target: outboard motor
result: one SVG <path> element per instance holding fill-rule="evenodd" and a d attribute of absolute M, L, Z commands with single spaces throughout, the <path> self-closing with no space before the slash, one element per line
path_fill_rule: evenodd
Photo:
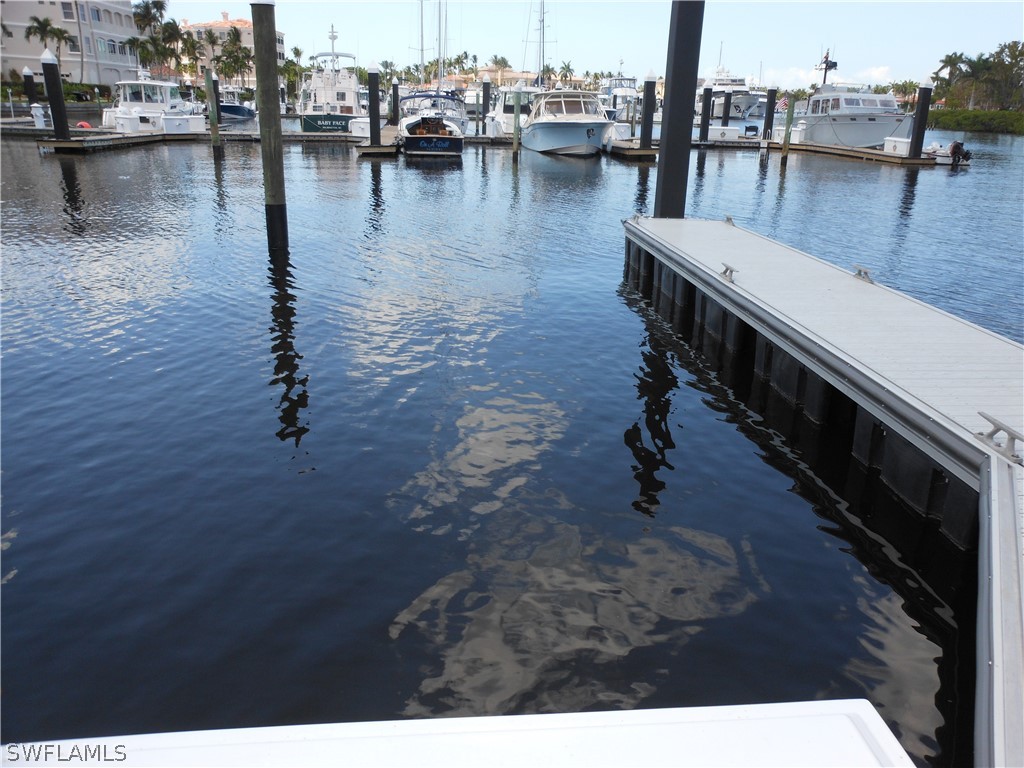
<path fill-rule="evenodd" d="M 953 166 L 957 165 L 962 161 L 966 162 L 971 160 L 971 152 L 965 149 L 963 144 L 958 141 L 953 141 L 949 146 L 949 152 Z"/>

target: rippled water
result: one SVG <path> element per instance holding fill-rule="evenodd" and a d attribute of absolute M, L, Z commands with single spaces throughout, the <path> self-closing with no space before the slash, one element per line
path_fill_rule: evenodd
<path fill-rule="evenodd" d="M 350 146 L 285 146 L 291 257 L 273 262 L 267 255 L 259 145 L 228 144 L 221 164 L 200 144 L 163 145 L 80 157 L 39 156 L 30 141 L 2 141 L 3 733 L 6 741 L 293 723 L 862 697 L 872 700 L 918 763 L 949 764 L 971 744 L 959 622 L 974 627 L 802 465 L 799 452 L 742 405 L 621 283 L 624 243 L 620 219 L 652 209 L 657 168 L 611 160 L 571 161 L 473 148 L 456 164 L 360 161 Z M 844 266 L 867 265 L 875 279 L 1021 340 L 1021 141 L 979 138 L 967 140 L 977 159 L 969 171 L 913 170 L 792 155 L 786 169 L 753 153 L 693 153 L 687 210 L 691 216 L 724 217 Z"/>

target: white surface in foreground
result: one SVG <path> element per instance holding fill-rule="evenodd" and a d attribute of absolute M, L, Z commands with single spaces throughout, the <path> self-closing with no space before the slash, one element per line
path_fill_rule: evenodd
<path fill-rule="evenodd" d="M 122 766 L 253 766 L 257 765 L 414 766 L 489 766 L 616 766 L 787 766 L 910 766 L 914 765 L 870 703 L 862 699 L 758 705 L 418 720 L 272 727 L 141 735 L 56 742 L 51 745 L 50 763 L 67 764 L 72 747 L 105 747 L 108 762 L 123 753 Z M 3 764 L 40 764 L 24 760 L 25 745 L 4 745 Z"/>

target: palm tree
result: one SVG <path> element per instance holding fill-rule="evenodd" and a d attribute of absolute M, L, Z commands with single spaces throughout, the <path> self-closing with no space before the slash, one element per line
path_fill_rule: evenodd
<path fill-rule="evenodd" d="M 559 70 L 559 80 L 564 83 L 566 83 L 571 80 L 574 75 L 574 71 L 570 62 L 563 62 Z"/>
<path fill-rule="evenodd" d="M 54 27 L 50 34 L 51 38 L 55 41 L 56 45 L 55 52 L 58 63 L 58 69 L 62 68 L 61 59 L 62 46 L 71 42 L 73 38 L 66 30 L 61 27 Z"/>
<path fill-rule="evenodd" d="M 549 85 L 551 80 L 555 79 L 556 72 L 553 66 L 549 64 L 544 64 L 540 74 L 541 79 L 545 85 Z M 539 86 L 542 83 L 538 83 Z"/>
<path fill-rule="evenodd" d="M 2 22 L 0 22 L 0 33 L 4 37 L 13 37 L 13 32 Z"/>
<path fill-rule="evenodd" d="M 510 65 L 508 61 L 505 57 L 497 55 L 493 55 L 490 60 L 489 64 L 496 69 L 498 73 L 498 85 L 502 85 L 502 77 L 503 71 L 510 68 Z"/>
<path fill-rule="evenodd" d="M 156 53 L 153 46 L 153 38 L 149 37 L 140 37 L 134 36 L 124 41 L 125 46 L 135 54 L 140 67 L 147 68 L 156 61 Z"/>
<path fill-rule="evenodd" d="M 220 44 L 220 39 L 216 32 L 212 29 L 207 28 L 204 32 L 203 37 L 203 41 L 210 51 L 209 55 L 211 64 L 212 66 L 216 55 L 217 48 Z"/>
<path fill-rule="evenodd" d="M 205 54 L 205 49 L 203 44 L 200 40 L 193 37 L 184 37 L 181 41 L 179 53 L 182 58 L 188 62 L 185 65 L 185 69 L 194 79 L 198 79 L 199 69 L 199 61 Z"/>
<path fill-rule="evenodd" d="M 40 18 L 31 15 L 29 19 L 29 24 L 25 29 L 24 37 L 26 41 L 30 41 L 34 37 L 38 37 L 44 49 L 48 47 L 48 41 L 55 38 L 54 32 L 57 28 L 48 17 Z"/>

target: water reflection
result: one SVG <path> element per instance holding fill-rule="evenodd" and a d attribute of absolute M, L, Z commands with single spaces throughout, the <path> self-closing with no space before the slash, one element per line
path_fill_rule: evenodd
<path fill-rule="evenodd" d="M 691 197 L 694 208 L 699 208 L 702 201 L 704 192 L 707 156 L 707 150 L 703 149 L 699 149 L 696 156 L 695 171 L 693 186 Z"/>
<path fill-rule="evenodd" d="M 370 197 L 370 209 L 365 220 L 367 228 L 366 233 L 368 237 L 375 234 L 381 234 L 385 232 L 384 226 L 385 216 L 385 205 L 382 187 L 382 169 L 380 161 L 370 161 L 371 180 Z"/>
<path fill-rule="evenodd" d="M 271 350 L 275 359 L 274 376 L 269 384 L 283 386 L 278 407 L 281 427 L 275 434 L 282 441 L 293 440 L 297 448 L 303 436 L 309 432 L 308 420 L 303 424 L 302 411 L 308 408 L 308 375 L 300 376 L 299 361 L 303 358 L 294 347 L 295 306 L 296 297 L 292 291 L 293 285 L 289 260 L 287 254 L 270 254 L 270 283 L 274 290 L 273 295 L 271 337 L 273 343 Z"/>
<path fill-rule="evenodd" d="M 531 513 L 532 503 L 505 508 L 482 542 L 470 550 L 465 566 L 441 578 L 394 618 L 390 630 L 391 639 L 415 644 L 430 654 L 419 689 L 407 700 L 403 715 L 410 717 L 577 711 L 592 709 L 635 708 L 657 691 L 665 671 L 630 657 L 652 647 L 675 653 L 714 620 L 741 614 L 759 599 L 760 593 L 743 582 L 742 572 L 757 569 L 748 552 L 738 553 L 724 537 L 680 527 L 662 528 L 657 536 L 641 534 L 631 540 L 618 539 Z"/>
<path fill-rule="evenodd" d="M 650 164 L 644 164 L 638 165 L 637 186 L 636 194 L 634 200 L 634 211 L 642 215 L 648 215 L 649 178 L 650 172 Z"/>
<path fill-rule="evenodd" d="M 656 476 L 660 469 L 675 469 L 666 459 L 667 450 L 675 448 L 668 422 L 672 404 L 671 395 L 678 387 L 679 382 L 668 360 L 668 351 L 649 333 L 644 342 L 647 349 L 642 354 L 644 365 L 639 373 L 634 373 L 637 383 L 638 399 L 643 400 L 644 422 L 652 447 L 645 446 L 644 433 L 637 421 L 624 432 L 624 442 L 630 449 L 637 463 L 632 466 L 634 477 L 640 485 L 640 495 L 633 503 L 633 507 L 644 514 L 653 517 L 659 504 L 658 493 L 665 488 L 665 483 Z"/>
<path fill-rule="evenodd" d="M 64 227 L 65 231 L 75 235 L 81 235 L 85 233 L 87 220 L 83 213 L 83 205 L 81 189 L 78 176 L 78 168 L 77 159 L 61 155 L 57 157 L 61 170 L 64 201 L 63 211 L 66 215 L 68 220 Z"/>

